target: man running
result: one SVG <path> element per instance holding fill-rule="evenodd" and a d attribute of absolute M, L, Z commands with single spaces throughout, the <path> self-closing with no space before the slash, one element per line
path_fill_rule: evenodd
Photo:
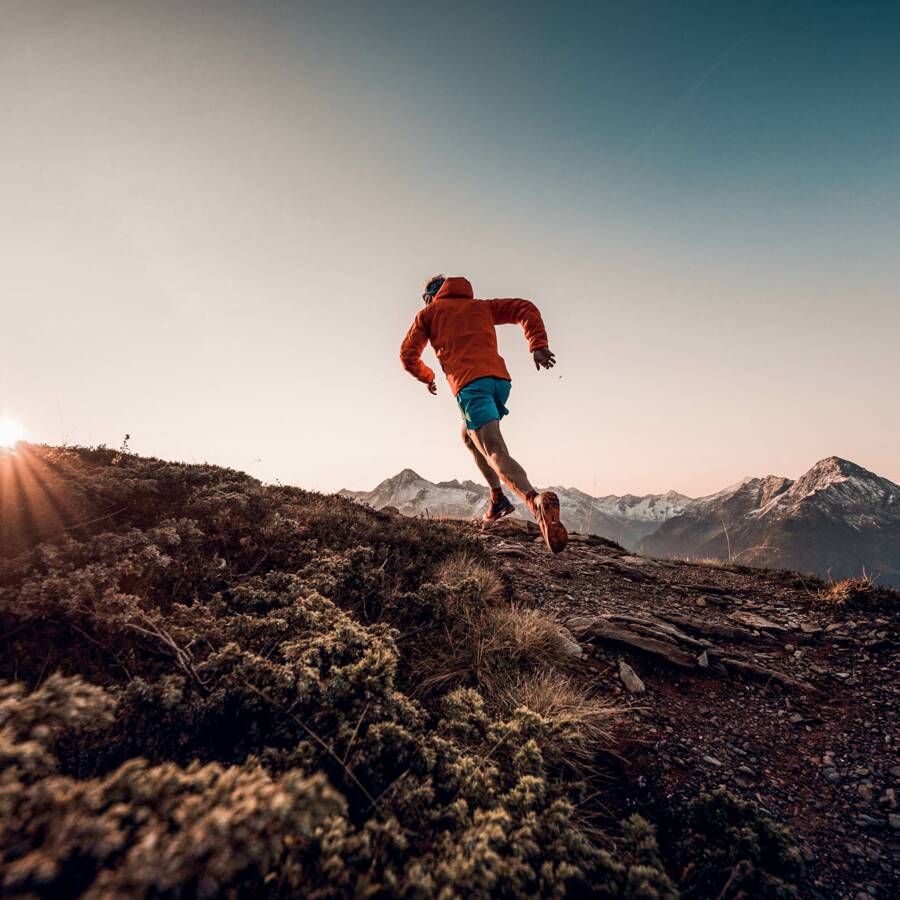
<path fill-rule="evenodd" d="M 522 325 L 537 370 L 553 368 L 555 361 L 540 314 L 535 304 L 523 299 L 474 299 L 472 286 L 466 278 L 437 275 L 426 281 L 423 297 L 425 308 L 418 313 L 401 346 L 400 357 L 404 368 L 436 394 L 435 374 L 420 358 L 426 342 L 430 341 L 459 405 L 463 419 L 462 438 L 491 489 L 491 503 L 483 518 L 490 523 L 514 511 L 514 507 L 502 490 L 501 479 L 522 498 L 534 517 L 548 546 L 554 554 L 566 547 L 569 535 L 561 522 L 558 496 L 552 491 L 536 492 L 521 465 L 510 456 L 499 427 L 499 420 L 508 413 L 505 403 L 511 390 L 511 379 L 497 346 L 495 325 L 516 323 Z"/>

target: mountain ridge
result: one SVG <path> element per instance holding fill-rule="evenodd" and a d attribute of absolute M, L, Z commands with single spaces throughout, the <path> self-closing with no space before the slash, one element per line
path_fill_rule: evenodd
<path fill-rule="evenodd" d="M 847 459 L 834 455 L 819 460 L 795 480 L 780 475 L 748 476 L 712 494 L 693 498 L 672 489 L 660 494 L 591 495 L 575 487 L 551 486 L 559 494 L 563 517 L 570 530 L 601 535 L 635 551 L 655 556 L 709 557 L 755 565 L 790 568 L 838 577 L 857 576 L 864 572 L 882 578 L 887 584 L 900 585 L 900 486 Z M 480 515 L 488 502 L 488 488 L 470 480 L 432 482 L 407 467 L 395 476 L 385 479 L 371 491 L 341 490 L 339 494 L 377 508 L 391 507 L 408 516 L 467 518 Z M 519 517 L 530 518 L 519 498 L 512 498 Z"/>

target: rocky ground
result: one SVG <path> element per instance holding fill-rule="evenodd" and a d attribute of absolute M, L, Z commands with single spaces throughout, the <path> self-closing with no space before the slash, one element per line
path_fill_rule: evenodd
<path fill-rule="evenodd" d="M 666 809 L 704 789 L 723 786 L 793 827 L 808 866 L 804 897 L 893 898 L 900 894 L 900 682 L 898 678 L 898 615 L 900 594 L 863 588 L 839 593 L 818 581 L 783 572 L 659 560 L 634 556 L 592 537 L 575 536 L 564 554 L 553 559 L 530 526 L 508 519 L 488 531 L 466 523 L 504 570 L 511 590 L 521 602 L 554 612 L 572 633 L 584 652 L 579 667 L 608 691 L 619 693 L 630 708 L 621 732 L 621 803 L 664 819 Z"/>

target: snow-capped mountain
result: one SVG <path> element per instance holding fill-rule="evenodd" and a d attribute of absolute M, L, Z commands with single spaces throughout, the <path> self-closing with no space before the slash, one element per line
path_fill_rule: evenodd
<path fill-rule="evenodd" d="M 632 547 L 644 536 L 651 533 L 670 517 L 681 513 L 694 501 L 674 491 L 659 495 L 634 496 L 630 495 L 595 498 L 577 489 L 554 486 L 553 490 L 559 495 L 563 519 L 573 531 L 598 534 L 618 542 L 627 547 Z M 368 492 L 342 490 L 341 494 L 378 509 L 388 506 L 396 507 L 402 515 L 465 518 L 482 515 L 487 506 L 489 495 L 488 487 L 469 481 L 449 481 L 433 483 L 408 468 Z M 531 518 L 521 501 L 507 491 L 521 518 Z"/>
<path fill-rule="evenodd" d="M 488 487 L 469 481 L 461 482 L 457 480 L 433 483 L 407 468 L 391 478 L 386 479 L 370 492 L 343 490 L 338 493 L 378 509 L 388 506 L 396 507 L 401 514 L 410 516 L 468 518 L 474 515 L 476 509 L 485 505 L 488 495 Z"/>
<path fill-rule="evenodd" d="M 821 460 L 794 482 L 784 478 L 750 479 L 733 488 L 695 502 L 685 513 L 668 521 L 638 543 L 637 550 L 650 555 L 712 557 L 755 565 L 765 565 L 840 577 L 859 576 L 864 569 L 883 583 L 900 586 L 900 486 L 849 461 L 834 456 Z"/>
<path fill-rule="evenodd" d="M 663 556 L 729 558 L 729 542 L 735 529 L 750 516 L 775 499 L 791 486 L 791 480 L 778 476 L 769 476 L 765 478 L 746 478 L 712 495 L 694 500 L 681 514 L 673 517 L 642 539 L 637 546 L 640 551 L 649 555 Z"/>
<path fill-rule="evenodd" d="M 864 569 L 885 584 L 900 585 L 900 486 L 851 462 L 831 456 L 817 463 L 796 481 L 779 476 L 749 477 L 707 497 L 691 498 L 671 490 L 663 494 L 593 497 L 575 488 L 553 487 L 560 497 L 563 520 L 572 531 L 602 535 L 638 552 L 656 556 L 709 557 L 749 564 L 774 566 L 841 577 L 860 575 Z M 377 508 L 396 507 L 403 515 L 464 518 L 482 515 L 488 501 L 488 487 L 472 481 L 431 482 L 407 468 L 368 492 L 344 490 L 342 494 Z M 529 518 L 520 501 L 512 497 L 520 517 Z"/>

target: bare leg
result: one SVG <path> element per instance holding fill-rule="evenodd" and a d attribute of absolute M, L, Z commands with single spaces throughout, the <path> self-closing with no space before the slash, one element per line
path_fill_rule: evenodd
<path fill-rule="evenodd" d="M 502 485 L 499 477 L 478 448 L 470 435 L 469 431 L 463 425 L 462 434 L 462 438 L 465 445 L 473 455 L 477 466 L 482 475 L 492 489 L 497 489 Z"/>
<path fill-rule="evenodd" d="M 493 420 L 475 431 L 468 432 L 477 449 L 493 471 L 513 490 L 524 500 L 530 494 L 534 493 L 534 489 L 521 465 L 510 456 L 499 427 L 499 420 Z"/>

